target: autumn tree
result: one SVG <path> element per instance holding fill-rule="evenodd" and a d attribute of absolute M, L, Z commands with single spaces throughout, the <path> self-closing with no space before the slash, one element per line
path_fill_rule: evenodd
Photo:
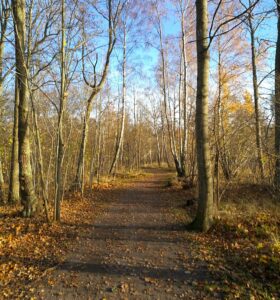
<path fill-rule="evenodd" d="M 93 81 L 91 82 L 88 78 L 85 69 L 85 61 L 86 57 L 90 59 L 89 54 L 85 52 L 86 47 L 83 44 L 83 77 L 86 84 L 91 90 L 90 94 L 86 101 L 86 106 L 83 119 L 83 124 L 81 141 L 78 159 L 77 169 L 75 177 L 74 187 L 83 192 L 84 185 L 85 167 L 85 151 L 87 146 L 89 125 L 90 116 L 92 109 L 93 102 L 96 98 L 96 97 L 100 92 L 105 83 L 109 69 L 111 56 L 116 42 L 116 28 L 118 24 L 119 16 L 124 6 L 124 2 L 119 1 L 115 2 L 111 0 L 107 1 L 108 8 L 105 16 L 102 12 L 101 16 L 104 18 L 108 25 L 107 30 L 108 46 L 105 55 L 105 59 L 101 71 L 97 75 L 98 55 L 96 53 L 96 61 L 92 64 L 93 70 Z M 83 22 L 85 20 L 83 17 Z M 84 38 L 86 37 L 84 33 Z"/>
<path fill-rule="evenodd" d="M 208 15 L 207 0 L 196 0 L 196 26 L 197 60 L 197 88 L 196 111 L 196 141 L 197 155 L 198 173 L 199 197 L 198 208 L 196 217 L 192 225 L 193 228 L 206 231 L 211 227 L 213 220 L 213 197 L 211 177 L 210 155 L 208 125 L 208 114 L 209 64 L 209 59 L 208 26 Z"/>
<path fill-rule="evenodd" d="M 15 35 L 16 70 L 16 97 L 18 96 L 19 101 L 18 120 L 18 131 L 19 153 L 19 171 L 20 193 L 21 199 L 23 206 L 23 216 L 30 217 L 36 213 L 37 205 L 38 203 L 33 184 L 33 176 L 31 166 L 30 136 L 29 123 L 28 85 L 28 70 L 25 56 L 26 42 L 25 44 L 26 38 L 26 10 L 25 1 L 19 0 L 14 0 L 12 4 L 14 21 Z"/>

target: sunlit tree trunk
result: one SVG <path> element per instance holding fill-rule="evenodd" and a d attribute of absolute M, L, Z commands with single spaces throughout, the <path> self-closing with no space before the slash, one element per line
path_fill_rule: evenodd
<path fill-rule="evenodd" d="M 170 109 L 169 104 L 167 88 L 166 63 L 164 49 L 163 44 L 162 27 L 160 18 L 158 16 L 158 31 L 160 43 L 160 53 L 162 72 L 162 88 L 163 96 L 164 112 L 169 140 L 169 144 L 172 155 L 178 176 L 180 177 L 184 176 L 183 172 L 182 171 L 181 161 L 178 157 L 177 151 L 176 149 L 174 133 L 171 122 L 169 114 Z"/>
<path fill-rule="evenodd" d="M 209 55 L 208 32 L 208 15 L 207 0 L 196 0 L 196 23 L 197 57 L 197 88 L 196 111 L 196 136 L 197 158 L 198 172 L 199 194 L 197 215 L 192 225 L 192 227 L 201 231 L 207 231 L 211 226 L 213 222 L 213 198 L 210 161 L 209 136 L 208 131 L 208 116 L 209 72 L 209 63 L 210 59 Z"/>
<path fill-rule="evenodd" d="M 218 96 L 215 104 L 214 115 L 214 128 L 215 148 L 215 152 L 214 173 L 214 178 L 213 182 L 214 192 L 214 197 L 215 203 L 217 207 L 219 206 L 220 190 L 220 177 L 219 173 L 220 165 L 220 110 L 222 94 L 222 80 L 221 63 L 221 59 L 220 44 L 217 46 L 219 47 L 218 60 Z"/>
<path fill-rule="evenodd" d="M 84 167 L 85 161 L 85 153 L 88 140 L 89 123 L 90 119 L 90 115 L 92 110 L 93 102 L 92 102 L 96 95 L 94 95 L 92 99 L 91 97 L 87 102 L 87 104 L 85 114 L 83 120 L 82 138 L 80 148 L 78 160 L 78 163 L 76 175 L 74 186 L 83 194 L 84 182 L 84 171 L 85 165 Z"/>
<path fill-rule="evenodd" d="M 1 16 L 1 25 L 0 40 L 0 102 L 3 95 L 3 80 L 4 82 L 3 73 L 3 63 L 4 45 L 4 37 L 6 30 L 6 26 L 7 24 L 5 18 L 3 21 L 2 17 L 6 18 L 3 12 Z M 2 166 L 1 155 L 0 157 L 0 203 L 4 203 L 4 180 Z M 2 6 L 1 11 L 2 12 L 4 8 L 6 7 Z M 1 107 L 0 109 L 0 114 L 1 112 Z"/>
<path fill-rule="evenodd" d="M 55 203 L 54 216 L 54 220 L 60 221 L 61 209 L 61 204 L 63 196 L 63 169 L 64 147 L 63 126 L 64 116 L 67 98 L 66 97 L 66 85 L 65 80 L 66 82 L 65 73 L 65 49 L 66 45 L 65 30 L 65 4 L 64 0 L 62 0 L 61 3 L 61 62 L 60 60 L 61 66 L 61 75 L 60 98 L 60 103 L 58 119 L 57 145 L 56 162 L 56 167 L 55 190 Z"/>
<path fill-rule="evenodd" d="M 4 180 L 2 166 L 2 161 L 0 156 L 0 204 L 3 204 L 5 200 L 4 197 Z"/>
<path fill-rule="evenodd" d="M 43 162 L 43 157 L 39 129 L 37 115 L 33 99 L 33 97 L 31 94 L 31 102 L 33 118 L 34 129 L 35 131 L 35 142 L 37 149 L 37 156 L 38 172 L 41 190 L 43 199 L 46 217 L 46 218 L 48 222 L 50 221 L 48 209 L 48 196 L 45 181 L 44 169 Z"/>
<path fill-rule="evenodd" d="M 280 0 L 277 0 L 278 22 L 277 28 L 278 32 L 276 48 L 275 65 L 275 155 L 276 159 L 275 164 L 275 186 L 277 190 L 278 194 L 278 198 L 279 198 L 280 192 Z"/>
<path fill-rule="evenodd" d="M 253 87 L 254 95 L 255 117 L 255 129 L 256 139 L 257 153 L 257 157 L 260 173 L 261 179 L 265 179 L 264 178 L 263 153 L 261 135 L 260 119 L 259 104 L 259 92 L 257 74 L 256 58 L 255 37 L 255 30 L 253 27 L 252 20 L 252 16 L 250 12 L 248 18 L 248 19 L 251 43 L 251 55 L 252 71 Z"/>
<path fill-rule="evenodd" d="M 187 139 L 187 87 L 187 57 L 186 42 L 185 21 L 185 12 L 186 8 L 181 7 L 181 39 L 182 55 L 183 77 L 182 75 L 183 82 L 182 86 L 183 88 L 182 95 L 183 125 L 182 147 L 180 155 L 181 173 L 181 174 L 184 178 L 186 175 L 186 161 Z M 178 100 L 181 102 L 181 99 Z M 181 116 L 178 117 L 181 118 Z"/>
<path fill-rule="evenodd" d="M 15 94 L 14 113 L 13 136 L 12 149 L 11 154 L 10 177 L 9 187 L 8 194 L 8 203 L 13 204 L 18 203 L 20 198 L 19 193 L 19 177 L 18 154 L 18 101 L 17 84 L 15 84 Z M 5 1 L 1 2 L 2 8 L 1 13 L 2 11 L 1 20 L 1 28 L 0 51 L 0 98 L 3 94 L 3 84 L 4 80 L 3 67 L 4 41 L 4 38 L 6 33 L 8 16 L 7 13 L 7 9 Z"/>
<path fill-rule="evenodd" d="M 19 119 L 18 130 L 19 152 L 19 171 L 20 191 L 21 201 L 24 207 L 23 210 L 23 216 L 30 217 L 36 213 L 37 205 L 37 200 L 34 189 L 31 165 L 31 161 L 29 125 L 29 114 L 28 91 L 28 72 L 25 59 L 25 0 L 12 0 L 15 34 L 16 65 L 16 81 L 18 92 L 19 100 L 18 121 Z"/>
<path fill-rule="evenodd" d="M 79 151 L 78 162 L 76 173 L 75 180 L 73 184 L 74 189 L 79 190 L 83 195 L 84 183 L 84 177 L 85 153 L 88 139 L 88 135 L 90 116 L 92 110 L 93 102 L 98 94 L 99 94 L 105 83 L 109 69 L 111 55 L 116 41 L 115 32 L 116 20 L 120 12 L 119 10 L 115 12 L 115 16 L 113 13 L 112 0 L 108 0 L 108 36 L 108 46 L 105 60 L 104 65 L 99 82 L 97 82 L 96 76 L 96 71 L 94 68 L 94 79 L 95 79 L 93 84 L 89 83 L 84 72 L 83 73 L 85 82 L 92 90 L 92 91 L 87 101 L 85 113 L 83 120 L 83 125 L 81 142 Z"/>
<path fill-rule="evenodd" d="M 19 97 L 17 83 L 17 78 L 15 78 L 15 88 L 14 113 L 13 134 L 13 138 L 11 155 L 10 176 L 9 184 L 8 197 L 8 203 L 12 204 L 17 203 L 20 201 L 19 185 L 19 171 L 18 150 L 18 113 Z"/>
<path fill-rule="evenodd" d="M 121 123 L 121 127 L 117 137 L 115 153 L 113 159 L 113 161 L 110 168 L 109 174 L 112 174 L 116 167 L 120 154 L 121 147 L 123 143 L 124 134 L 125 120 L 125 115 L 126 85 L 126 58 L 127 60 L 126 51 L 126 25 L 124 21 L 123 28 L 123 52 L 122 73 L 122 78 L 123 82 L 122 87 L 122 94 Z"/>

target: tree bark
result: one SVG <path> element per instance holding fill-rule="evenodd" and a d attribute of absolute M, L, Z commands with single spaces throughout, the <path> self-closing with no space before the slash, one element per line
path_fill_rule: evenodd
<path fill-rule="evenodd" d="M 97 94 L 90 98 L 87 102 L 87 104 L 84 118 L 83 119 L 83 123 L 82 136 L 80 149 L 79 153 L 78 162 L 75 180 L 74 185 L 74 189 L 80 190 L 83 195 L 84 181 L 84 170 L 85 152 L 87 144 L 88 138 L 89 122 L 90 118 L 90 114 L 92 110 L 93 100 L 96 96 Z"/>
<path fill-rule="evenodd" d="M 72 186 L 74 189 L 78 189 L 83 195 L 84 183 L 84 169 L 85 153 L 87 144 L 88 136 L 89 123 L 93 102 L 96 97 L 100 92 L 102 88 L 105 83 L 109 69 L 111 56 L 116 40 L 115 33 L 116 25 L 115 21 L 120 11 L 116 11 L 114 16 L 112 15 L 113 11 L 112 4 L 112 0 L 108 0 L 108 46 L 106 54 L 106 57 L 100 81 L 97 84 L 96 79 L 96 72 L 95 75 L 95 80 L 94 84 L 90 84 L 87 79 L 83 71 L 84 79 L 87 85 L 91 87 L 92 91 L 87 101 L 87 103 L 84 117 L 83 122 L 82 137 L 79 152 L 77 169 L 76 173 L 75 180 Z"/>
<path fill-rule="evenodd" d="M 3 204 L 5 202 L 4 195 L 4 180 L 2 166 L 2 161 L 0 156 L 0 204 Z"/>
<path fill-rule="evenodd" d="M 58 119 L 57 145 L 56 162 L 56 169 L 55 192 L 55 197 L 54 220 L 56 221 L 60 221 L 61 209 L 61 204 L 63 196 L 63 173 L 62 173 L 64 153 L 64 144 L 63 127 L 64 115 L 66 104 L 67 99 L 65 94 L 66 92 L 65 86 L 66 88 L 65 80 L 66 82 L 65 73 L 65 49 L 66 45 L 65 32 L 65 4 L 63 0 L 61 2 L 61 63 L 61 75 L 60 98 L 60 103 Z"/>
<path fill-rule="evenodd" d="M 180 158 L 181 170 L 182 176 L 185 177 L 186 175 L 186 161 L 187 139 L 187 59 L 186 42 L 185 21 L 185 13 L 184 9 L 181 9 L 181 34 L 182 52 L 183 74 L 183 91 L 182 95 L 183 117 L 183 129 L 182 146 Z M 181 101 L 181 99 L 178 100 Z"/>
<path fill-rule="evenodd" d="M 275 65 L 275 176 L 274 181 L 278 196 L 279 200 L 280 198 L 280 144 L 280 0 L 277 0 L 278 21 L 277 28 L 278 32 L 276 48 Z"/>
<path fill-rule="evenodd" d="M 122 103 L 121 122 L 121 126 L 120 131 L 118 135 L 116 143 L 116 147 L 114 156 L 113 161 L 110 168 L 109 174 L 111 174 L 115 171 L 117 163 L 118 162 L 120 153 L 121 147 L 123 143 L 124 134 L 125 120 L 125 110 L 126 90 L 126 58 L 127 60 L 126 51 L 126 25 L 124 22 L 123 27 L 124 25 L 123 38 L 123 53 L 122 74 L 123 79 L 122 90 Z"/>
<path fill-rule="evenodd" d="M 219 184 L 220 186 L 220 175 L 219 171 L 220 167 L 220 110 L 222 95 L 222 80 L 221 59 L 220 44 L 218 41 L 218 52 L 219 50 L 218 57 L 218 95 L 217 100 L 215 105 L 214 116 L 214 126 L 215 148 L 215 154 L 214 175 L 213 185 L 214 189 L 214 201 L 217 208 L 219 207 L 220 191 Z"/>
<path fill-rule="evenodd" d="M 37 160 L 39 177 L 42 194 L 44 204 L 44 208 L 46 216 L 46 219 L 49 223 L 50 221 L 48 207 L 48 196 L 45 181 L 45 180 L 42 151 L 41 142 L 38 123 L 37 116 L 37 115 L 33 99 L 33 95 L 31 95 L 31 101 L 33 117 L 35 133 L 35 141 L 37 149 Z"/>
<path fill-rule="evenodd" d="M 8 203 L 13 204 L 19 202 L 19 180 L 18 157 L 18 96 L 15 97 L 14 116 L 13 139 L 12 148 L 11 163 L 10 176 L 10 180 L 8 196 Z M 8 12 L 9 10 L 7 6 L 9 2 L 1 2 L 2 8 L 1 22 L 0 53 L 0 98 L 3 94 L 3 85 L 4 81 L 3 64 L 4 44 L 4 40 L 6 32 L 9 14 Z M 15 88 L 15 93 L 17 96 L 17 88 Z"/>
<path fill-rule="evenodd" d="M 15 78 L 15 94 L 14 113 L 13 134 L 12 151 L 11 155 L 10 174 L 9 186 L 8 197 L 8 203 L 10 204 L 14 204 L 19 202 L 20 201 L 19 180 L 19 167 L 18 152 L 19 154 L 18 147 L 18 115 L 19 97 L 17 83 L 17 78 Z"/>
<path fill-rule="evenodd" d="M 209 63 L 210 59 L 209 55 L 208 32 L 208 15 L 207 0 L 196 0 L 196 23 L 197 57 L 197 68 L 198 72 L 197 77 L 197 88 L 196 111 L 196 137 L 197 157 L 198 173 L 199 193 L 198 208 L 196 217 L 191 226 L 193 228 L 204 232 L 209 230 L 213 222 L 213 198 L 210 161 L 209 137 L 208 130 L 208 116 L 209 72 Z"/>
<path fill-rule="evenodd" d="M 162 68 L 162 88 L 163 96 L 164 112 L 166 121 L 167 129 L 169 140 L 169 145 L 172 155 L 177 173 L 178 177 L 183 177 L 184 175 L 182 168 L 180 159 L 178 157 L 177 151 L 176 149 L 174 132 L 169 115 L 167 88 L 166 64 L 164 51 L 163 44 L 162 27 L 160 18 L 158 15 L 158 31 L 160 42 L 160 53 Z"/>
<path fill-rule="evenodd" d="M 3 80 L 4 82 L 3 73 L 3 63 L 4 45 L 4 36 L 6 29 L 2 27 L 6 25 L 5 24 L 1 19 L 1 27 L 0 51 L 0 101 L 3 96 Z M 3 204 L 4 202 L 4 179 L 3 174 L 1 156 L 0 159 L 0 204 Z M 4 9 L 4 7 L 1 8 Z M 1 18 L 3 17 L 2 15 Z M 0 112 L 1 114 L 1 109 Z"/>
<path fill-rule="evenodd" d="M 28 72 L 25 60 L 25 0 L 13 0 L 12 3 L 14 20 L 15 34 L 16 67 L 16 83 L 18 91 L 19 101 L 18 120 L 19 118 L 18 129 L 19 155 L 19 170 L 20 192 L 21 200 L 23 207 L 23 216 L 30 217 L 36 213 L 37 205 L 37 200 L 33 185 L 33 179 L 30 158 L 31 160 L 29 129 L 29 116 L 28 93 Z"/>
<path fill-rule="evenodd" d="M 255 118 L 255 129 L 256 139 L 257 153 L 257 157 L 260 173 L 261 178 L 263 181 L 264 177 L 263 154 L 263 153 L 261 137 L 261 132 L 259 106 L 259 95 L 258 84 L 257 73 L 256 58 L 255 37 L 255 31 L 253 27 L 252 21 L 252 17 L 251 13 L 249 13 L 248 20 L 250 33 L 251 43 L 251 56 L 252 70 L 253 86 L 254 96 Z"/>

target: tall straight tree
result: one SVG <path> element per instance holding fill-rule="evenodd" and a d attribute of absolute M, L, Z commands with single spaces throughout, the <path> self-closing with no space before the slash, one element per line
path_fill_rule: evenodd
<path fill-rule="evenodd" d="M 3 102 L 3 85 L 5 77 L 4 70 L 3 72 L 4 47 L 5 35 L 6 35 L 8 19 L 9 15 L 9 9 L 8 1 L 6 0 L 5 1 L 1 1 L 0 6 L 0 104 L 1 106 Z M 4 203 L 4 179 L 3 174 L 1 156 L 0 158 L 0 203 Z M 0 115 L 1 117 L 2 112 L 2 108 L 0 105 Z"/>
<path fill-rule="evenodd" d="M 25 55 L 26 15 L 26 5 L 25 0 L 12 0 L 12 6 L 14 23 L 15 39 L 16 72 L 16 97 L 18 96 L 19 101 L 18 116 L 18 135 L 19 151 L 18 155 L 19 159 L 19 170 L 20 194 L 23 207 L 23 216 L 29 217 L 35 214 L 37 206 L 37 200 L 33 185 L 33 178 L 31 166 L 31 161 L 29 125 L 29 114 L 28 91 L 28 72 Z"/>
<path fill-rule="evenodd" d="M 255 132 L 256 138 L 257 154 L 257 158 L 261 179 L 264 179 L 263 150 L 262 143 L 262 137 L 260 121 L 259 97 L 259 88 L 257 70 L 257 62 L 256 39 L 256 31 L 260 24 L 263 22 L 264 18 L 262 18 L 254 25 L 254 19 L 255 17 L 253 13 L 254 6 L 252 5 L 254 1 L 249 0 L 248 7 L 241 2 L 241 3 L 248 12 L 245 22 L 248 28 L 250 36 L 251 56 L 252 74 L 253 92 L 254 96 L 255 116 Z M 249 6 L 252 9 L 248 9 Z"/>
<path fill-rule="evenodd" d="M 14 113 L 13 134 L 12 151 L 11 155 L 10 174 L 9 188 L 8 195 L 8 203 L 12 204 L 17 203 L 18 203 L 20 199 L 19 186 L 19 175 L 18 146 L 18 120 L 19 116 L 18 115 L 19 97 L 17 80 L 17 76 L 16 75 L 15 82 L 15 86 L 14 107 Z"/>
<path fill-rule="evenodd" d="M 161 84 L 163 99 L 163 109 L 167 131 L 168 135 L 169 145 L 174 162 L 176 169 L 178 177 L 184 177 L 185 175 L 184 171 L 182 168 L 181 161 L 179 156 L 175 138 L 174 124 L 172 124 L 172 117 L 171 117 L 168 88 L 168 76 L 167 59 L 167 55 L 166 50 L 164 46 L 164 39 L 162 22 L 162 18 L 159 5 L 159 1 L 155 1 L 156 19 L 156 24 L 155 22 L 157 32 L 159 39 L 159 46 L 161 69 Z"/>
<path fill-rule="evenodd" d="M 66 82 L 65 73 L 65 49 L 66 45 L 65 32 L 65 4 L 64 0 L 61 0 L 61 50 L 60 54 L 61 54 L 61 75 L 60 98 L 60 102 L 58 118 L 57 146 L 56 167 L 55 193 L 55 203 L 54 216 L 54 220 L 60 221 L 60 213 L 61 209 L 60 208 L 63 195 L 63 182 L 62 169 L 64 153 L 63 125 L 64 114 L 67 98 L 66 99 L 65 80 Z"/>
<path fill-rule="evenodd" d="M 277 0 L 278 23 L 277 26 L 278 34 L 276 47 L 275 66 L 275 155 L 276 159 L 275 166 L 275 186 L 279 196 L 280 194 L 280 0 Z"/>
<path fill-rule="evenodd" d="M 186 177 L 186 164 L 187 138 L 187 96 L 188 98 L 187 91 L 187 51 L 186 47 L 187 43 L 185 24 L 186 22 L 186 14 L 188 6 L 188 1 L 179 0 L 179 9 L 181 21 L 181 52 L 182 59 L 181 57 L 182 71 L 182 92 L 181 99 L 179 99 L 179 109 L 182 105 L 183 114 L 183 135 L 180 139 L 180 157 L 182 173 L 182 176 Z M 181 116 L 178 117 L 181 118 Z M 182 104 L 181 103 L 182 100 Z"/>
<path fill-rule="evenodd" d="M 210 154 L 209 144 L 208 123 L 208 113 L 209 65 L 210 57 L 209 53 L 208 32 L 208 11 L 207 0 L 196 0 L 196 33 L 197 55 L 197 87 L 196 110 L 196 136 L 197 158 L 198 172 L 199 194 L 198 208 L 196 217 L 191 226 L 193 228 L 202 231 L 206 231 L 211 227 L 213 220 L 213 197 L 211 177 Z"/>
<path fill-rule="evenodd" d="M 8 194 L 8 203 L 12 204 L 19 202 L 20 197 L 19 196 L 19 176 L 18 153 L 18 97 L 17 88 L 15 85 L 15 93 L 14 114 L 13 135 L 12 150 L 11 154 L 10 177 L 9 187 Z M 5 36 L 7 28 L 7 24 L 10 8 L 8 5 L 8 1 L 1 1 L 1 13 L 0 20 L 1 18 L 0 24 L 1 28 L 0 47 L 0 98 L 2 95 L 2 91 L 5 75 L 3 72 L 3 64 L 4 44 Z"/>
<path fill-rule="evenodd" d="M 127 31 L 126 16 L 123 16 L 123 20 L 121 25 L 123 30 L 122 35 L 123 33 L 122 40 L 123 55 L 122 68 L 122 93 L 121 122 L 120 129 L 118 133 L 117 134 L 115 152 L 113 158 L 113 159 L 109 172 L 111 174 L 115 171 L 119 158 L 122 144 L 123 144 L 124 133 L 125 121 L 125 111 L 126 89 L 126 75 L 127 53 Z"/>

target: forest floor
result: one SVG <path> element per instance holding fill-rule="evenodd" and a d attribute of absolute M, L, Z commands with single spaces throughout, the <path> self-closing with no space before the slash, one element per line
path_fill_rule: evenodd
<path fill-rule="evenodd" d="M 186 208 L 186 200 L 194 198 L 194 192 L 166 184 L 172 175 L 165 170 L 146 169 L 143 176 L 133 179 L 118 181 L 114 185 L 101 186 L 86 194 L 84 199 L 71 198 L 63 203 L 63 223 L 49 225 L 39 220 L 22 220 L 12 211 L 2 212 L 0 227 L 6 234 L 0 237 L 0 298 L 15 299 L 21 298 L 32 299 L 190 299 L 280 299 L 280 269 L 279 210 L 266 208 L 255 202 L 260 210 L 251 210 L 243 204 L 242 212 L 239 204 L 232 201 L 224 204 L 213 229 L 207 234 L 188 232 L 185 228 L 195 210 L 195 205 Z M 249 195 L 254 198 L 261 197 L 266 193 L 258 187 Z M 240 197 L 244 196 L 241 187 L 238 191 Z M 232 190 L 227 194 L 231 197 Z"/>

